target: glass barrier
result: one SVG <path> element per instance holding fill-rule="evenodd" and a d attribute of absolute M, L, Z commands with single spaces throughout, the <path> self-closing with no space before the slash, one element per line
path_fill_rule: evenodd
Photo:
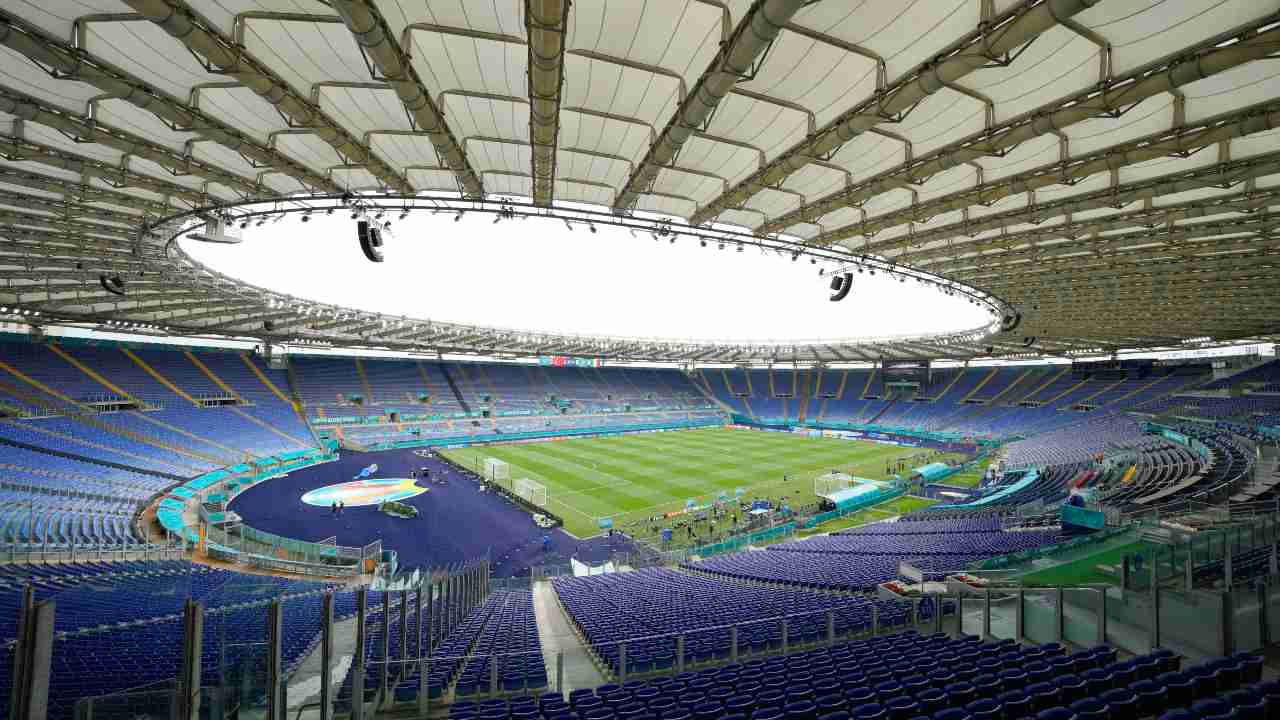
<path fill-rule="evenodd" d="M 1085 648 L 1100 644 L 1099 633 L 1099 612 L 1101 608 L 1100 591 L 1089 589 L 1064 589 L 1061 596 L 1063 617 L 1062 624 L 1063 640 Z"/>
<path fill-rule="evenodd" d="M 1032 642 L 1045 643 L 1058 641 L 1057 590 L 1027 589 L 1023 595 L 1023 622 L 1022 626 L 1023 636 Z"/>
<path fill-rule="evenodd" d="M 1117 588 L 998 588 L 965 595 L 929 595 L 912 601 L 832 602 L 833 607 L 689 629 L 681 633 L 647 633 L 643 617 L 625 628 L 608 628 L 609 643 L 584 640 L 572 623 L 529 628 L 528 609 L 504 605 L 528 589 L 479 597 L 480 575 L 426 577 L 421 589 L 357 592 L 311 582 L 241 574 L 183 563 L 131 566 L 114 563 L 104 569 L 80 566 L 87 578 L 47 596 L 59 599 L 51 697 L 83 697 L 64 710 L 79 720 L 169 716 L 181 696 L 177 683 L 183 640 L 183 604 L 188 597 L 203 603 L 201 718 L 264 718 L 268 716 L 269 625 L 274 599 L 279 599 L 282 663 L 276 696 L 293 720 L 319 718 L 324 702 L 345 716 L 358 706 L 367 719 L 380 712 L 419 713 L 444 702 L 556 693 L 785 655 L 907 629 L 1044 643 L 1065 641 L 1084 648 L 1105 642 L 1134 654 L 1165 646 L 1194 660 L 1263 647 L 1280 615 L 1280 591 L 1261 583 L 1225 595 L 1160 586 L 1139 592 Z M 333 647 L 328 668 L 329 694 L 325 697 L 321 623 L 325 593 L 333 593 Z M 1152 554 L 1152 560 L 1180 571 L 1189 555 L 1176 553 Z M 363 623 L 358 616 L 358 596 L 367 597 Z M 948 613 L 939 618 L 932 610 L 940 604 Z M 533 613 L 543 623 L 546 609 Z"/>

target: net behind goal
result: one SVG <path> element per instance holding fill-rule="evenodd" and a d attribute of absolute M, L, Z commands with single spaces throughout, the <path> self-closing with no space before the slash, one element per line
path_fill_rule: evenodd
<path fill-rule="evenodd" d="M 532 480 L 528 478 L 519 478 L 514 481 L 512 491 L 516 496 L 530 503 L 539 507 L 545 507 L 547 502 L 547 491 L 545 485 Z"/>

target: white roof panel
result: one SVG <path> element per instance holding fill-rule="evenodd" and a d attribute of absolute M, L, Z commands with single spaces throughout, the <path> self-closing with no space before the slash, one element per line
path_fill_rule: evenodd
<path fill-rule="evenodd" d="M 1180 0 L 1173 2 L 1166 0 L 1131 0 L 1127 2 L 1101 2 L 1079 14 L 1076 19 L 1087 27 L 1099 33 L 1111 43 L 1113 48 L 1113 66 L 1116 74 L 1121 74 L 1175 53 L 1179 49 L 1280 9 L 1278 0 Z"/>

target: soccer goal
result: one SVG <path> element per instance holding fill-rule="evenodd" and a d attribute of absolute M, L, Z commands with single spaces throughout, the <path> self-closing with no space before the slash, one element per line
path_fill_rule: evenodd
<path fill-rule="evenodd" d="M 495 458 L 486 458 L 484 462 L 484 477 L 491 482 L 502 484 L 507 484 L 510 479 L 510 467 L 508 463 Z"/>
<path fill-rule="evenodd" d="M 547 491 L 545 485 L 532 480 L 528 478 L 519 478 L 514 481 L 512 490 L 513 494 L 538 507 L 545 507 L 547 502 Z"/>
<path fill-rule="evenodd" d="M 849 474 L 836 472 L 830 472 L 815 478 L 814 486 L 814 494 L 818 496 L 823 497 L 836 492 L 847 489 L 853 484 L 853 478 Z"/>

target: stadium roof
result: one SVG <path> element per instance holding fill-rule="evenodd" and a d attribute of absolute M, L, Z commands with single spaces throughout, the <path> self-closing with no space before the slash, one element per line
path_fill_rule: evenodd
<path fill-rule="evenodd" d="M 1280 307 L 1280 221 L 1271 216 L 1280 192 L 1280 63 L 1280 3 L 1275 0 L 866 0 L 489 0 L 11 0 L 0 12 L 0 301 L 52 320 L 151 324 L 183 332 L 455 352 L 600 355 L 667 360 L 864 360 L 882 357 L 947 357 L 1171 345 L 1188 338 L 1235 339 L 1272 334 Z M 1008 302 L 1023 316 L 1015 332 L 819 346 L 744 346 L 562 336 L 411 321 L 285 299 L 202 268 L 170 243 L 168 216 L 216 206 L 235 217 L 240 203 L 349 193 L 429 197 L 485 210 L 485 199 L 521 197 L 520 207 L 552 212 L 566 202 L 592 204 L 621 218 L 672 218 L 677 232 L 689 224 L 802 242 L 810 249 L 937 273 Z M 124 278 L 125 295 L 100 280 Z"/>

